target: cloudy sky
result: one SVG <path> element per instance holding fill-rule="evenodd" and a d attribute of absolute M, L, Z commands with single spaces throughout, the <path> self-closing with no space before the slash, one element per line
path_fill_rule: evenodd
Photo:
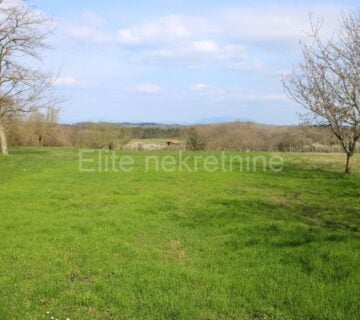
<path fill-rule="evenodd" d="M 325 19 L 325 31 L 330 31 L 337 23 L 341 13 L 355 7 L 356 1 L 307 1 L 173 0 L 131 1 L 109 0 L 79 0 L 75 1 L 53 0 L 30 0 L 31 4 L 57 20 L 57 31 L 50 40 L 53 50 L 47 53 L 47 62 L 54 71 L 61 70 L 56 86 L 66 100 L 62 105 L 62 122 L 71 123 L 80 121 L 147 122 L 187 123 L 233 120 L 251 120 L 262 123 L 281 124 L 298 123 L 298 113 L 303 110 L 294 104 L 284 95 L 280 79 L 299 59 L 298 39 L 306 39 L 309 13 Z"/>

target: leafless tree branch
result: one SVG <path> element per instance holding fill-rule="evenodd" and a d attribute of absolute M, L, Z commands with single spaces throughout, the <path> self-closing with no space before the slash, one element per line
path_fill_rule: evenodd
<path fill-rule="evenodd" d="M 32 9 L 24 3 L 20 2 L 15 3 L 7 0 L 0 0 L 0 133 L 2 152 L 7 155 L 7 145 L 3 122 L 5 117 L 12 116 L 19 113 L 28 113 L 33 112 L 43 107 L 49 106 L 52 100 L 51 89 L 53 84 L 52 77 L 48 74 L 42 72 L 38 69 L 29 66 L 37 64 L 33 61 L 42 62 L 42 54 L 43 50 L 48 48 L 46 41 L 50 31 L 49 24 L 50 20 L 45 15 L 38 11 Z"/>
<path fill-rule="evenodd" d="M 351 173 L 351 158 L 355 152 L 357 142 L 360 137 L 360 9 L 342 16 L 339 30 L 328 40 L 323 40 L 320 35 L 322 23 L 315 22 L 310 18 L 311 33 L 309 33 L 310 43 L 300 43 L 303 60 L 289 75 L 282 77 L 285 90 L 291 99 L 300 104 L 310 111 L 311 121 L 329 127 L 340 142 L 347 156 L 346 172 Z"/>

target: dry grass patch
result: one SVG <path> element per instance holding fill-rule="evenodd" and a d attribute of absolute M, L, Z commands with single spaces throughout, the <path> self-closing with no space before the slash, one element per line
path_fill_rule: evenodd
<path fill-rule="evenodd" d="M 188 257 L 186 251 L 184 247 L 179 240 L 171 240 L 171 241 L 167 243 L 167 245 L 163 248 L 162 252 L 164 256 L 171 259 L 176 261 L 180 264 L 186 264 L 188 260 Z"/>

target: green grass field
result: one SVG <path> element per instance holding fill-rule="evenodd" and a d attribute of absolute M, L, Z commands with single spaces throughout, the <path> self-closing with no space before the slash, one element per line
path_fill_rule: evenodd
<path fill-rule="evenodd" d="M 344 156 L 335 154 L 281 154 L 286 158 L 284 170 L 279 173 L 269 171 L 243 172 L 157 172 L 144 173 L 144 153 L 128 153 L 135 158 L 136 168 L 130 173 L 79 173 L 78 150 L 66 149 L 14 149 L 8 158 L 0 157 L 0 319 L 48 319 L 52 316 L 60 320 L 137 319 L 360 319 L 360 155 L 354 159 L 354 173 L 350 176 L 343 175 Z M 161 158 L 168 153 L 155 153 Z"/>

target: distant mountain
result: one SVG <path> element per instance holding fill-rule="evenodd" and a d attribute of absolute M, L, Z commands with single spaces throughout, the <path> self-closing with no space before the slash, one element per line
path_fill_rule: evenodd
<path fill-rule="evenodd" d="M 96 122 L 79 122 L 72 125 L 78 126 L 101 125 L 106 125 L 128 127 L 132 127 L 155 128 L 174 128 L 190 126 L 196 125 L 217 124 L 229 123 L 236 122 L 255 122 L 250 119 L 241 119 L 228 116 L 223 116 L 219 117 L 214 117 L 201 119 L 197 121 L 192 122 L 176 123 L 166 122 L 162 123 L 152 122 L 108 122 L 104 121 Z"/>
<path fill-rule="evenodd" d="M 153 128 L 171 128 L 182 127 L 182 125 L 178 124 L 169 124 L 150 122 L 141 122 L 137 123 L 123 122 L 81 122 L 73 124 L 76 126 L 80 126 L 99 125 L 109 125 L 113 126 L 130 127 L 134 127 Z"/>

